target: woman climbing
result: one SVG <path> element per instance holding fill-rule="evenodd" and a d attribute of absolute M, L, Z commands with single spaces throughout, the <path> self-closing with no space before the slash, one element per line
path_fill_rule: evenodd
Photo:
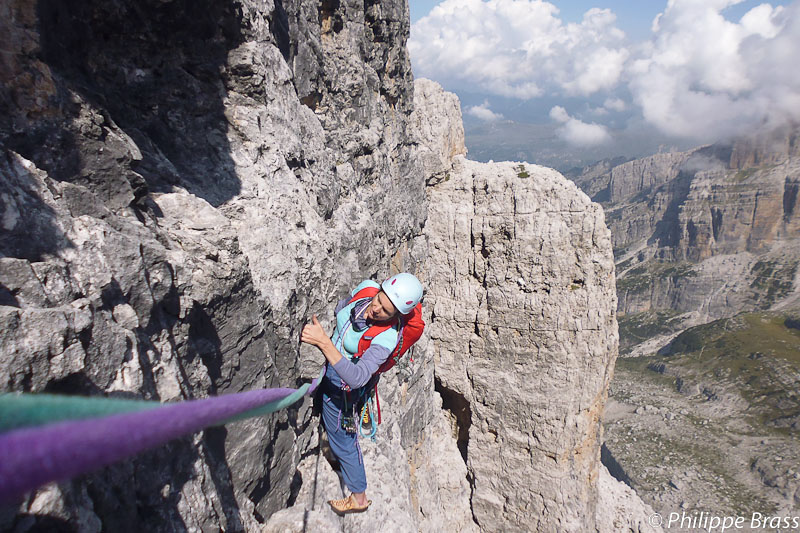
<path fill-rule="evenodd" d="M 314 314 L 312 322 L 303 328 L 301 341 L 318 347 L 328 362 L 320 388 L 322 392 L 322 419 L 332 451 L 340 463 L 343 479 L 351 494 L 348 498 L 328 501 L 337 514 L 342 514 L 366 511 L 372 502 L 366 498 L 366 475 L 358 440 L 359 408 L 366 400 L 380 373 L 390 368 L 421 334 L 424 324 L 421 319 L 419 306 L 423 293 L 422 285 L 416 277 L 408 273 L 400 273 L 389 278 L 380 285 L 370 280 L 364 281 L 351 293 L 351 297 L 339 301 L 335 309 L 336 326 L 332 337 L 328 336 Z"/>

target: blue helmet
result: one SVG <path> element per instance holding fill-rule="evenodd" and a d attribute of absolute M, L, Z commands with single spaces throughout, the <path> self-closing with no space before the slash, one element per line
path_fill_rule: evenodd
<path fill-rule="evenodd" d="M 400 313 L 404 315 L 410 313 L 417 304 L 421 301 L 423 294 L 423 287 L 419 280 L 413 275 L 409 273 L 400 273 L 391 277 L 382 283 L 381 287 Z"/>

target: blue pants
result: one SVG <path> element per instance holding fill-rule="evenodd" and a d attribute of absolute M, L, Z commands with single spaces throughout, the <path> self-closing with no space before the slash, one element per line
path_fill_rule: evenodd
<path fill-rule="evenodd" d="M 331 397 L 323 392 L 322 397 L 322 421 L 327 433 L 331 449 L 341 465 L 341 469 L 344 481 L 350 491 L 356 493 L 365 491 L 367 486 L 365 470 L 357 433 L 347 433 L 341 426 L 341 419 L 345 414 Z"/>

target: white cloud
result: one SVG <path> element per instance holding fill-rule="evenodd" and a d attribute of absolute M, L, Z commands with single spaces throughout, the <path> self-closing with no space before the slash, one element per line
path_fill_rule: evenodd
<path fill-rule="evenodd" d="M 780 12 L 784 8 L 780 7 L 774 9 L 768 4 L 762 4 L 750 10 L 750 11 L 743 16 L 740 22 L 746 33 L 759 35 L 764 38 L 771 39 L 777 36 L 781 28 L 775 24 L 775 14 Z"/>
<path fill-rule="evenodd" d="M 565 123 L 569 121 L 570 117 L 565 108 L 558 106 L 554 106 L 551 110 L 549 114 L 552 119 L 557 122 Z"/>
<path fill-rule="evenodd" d="M 765 123 L 775 124 L 788 118 L 800 119 L 800 76 L 794 66 L 796 51 L 800 49 L 800 29 L 798 4 L 785 8 L 762 4 L 747 12 L 738 23 L 726 20 L 721 11 L 742 0 L 671 0 L 654 25 L 656 32 L 653 41 L 643 48 L 638 57 L 628 66 L 629 86 L 646 119 L 667 134 L 701 140 L 715 140 L 725 136 L 741 134 Z"/>
<path fill-rule="evenodd" d="M 603 107 L 607 110 L 621 112 L 625 111 L 627 109 L 627 105 L 622 99 L 618 98 L 609 98 L 605 100 Z"/>
<path fill-rule="evenodd" d="M 472 106 L 466 109 L 466 114 L 470 115 L 487 122 L 494 122 L 504 118 L 502 114 L 496 113 L 490 110 L 488 100 L 485 100 L 482 105 Z"/>
<path fill-rule="evenodd" d="M 585 147 L 594 146 L 608 142 L 612 138 L 604 126 L 594 123 L 589 124 L 570 116 L 564 108 L 560 106 L 554 106 L 550 112 L 550 116 L 553 120 L 562 124 L 557 130 L 558 135 L 567 142 L 572 145 Z"/>
<path fill-rule="evenodd" d="M 569 94 L 589 95 L 604 89 L 609 89 L 615 86 L 620 77 L 625 63 L 630 53 L 625 49 L 609 49 L 605 47 L 601 47 L 585 55 L 575 58 L 576 71 L 577 77 L 573 80 L 565 79 L 562 84 Z"/>
<path fill-rule="evenodd" d="M 409 48 L 417 76 L 431 77 L 451 86 L 469 87 L 474 90 L 476 85 L 488 93 L 524 99 L 538 97 L 551 87 L 575 95 L 587 95 L 614 87 L 618 82 L 629 53 L 623 45 L 624 33 L 614 26 L 617 17 L 609 10 L 594 8 L 586 12 L 580 24 L 565 24 L 558 16 L 558 9 L 551 3 L 541 0 L 445 0 L 412 26 Z"/>
<path fill-rule="evenodd" d="M 638 107 L 644 119 L 665 134 L 705 142 L 740 134 L 765 125 L 778 125 L 788 120 L 800 121 L 800 70 L 794 67 L 800 47 L 800 0 L 784 7 L 763 3 L 751 9 L 739 21 L 725 19 L 726 9 L 745 0 L 667 0 L 665 10 L 652 21 L 653 37 L 633 47 L 617 27 L 613 11 L 595 8 L 587 11 L 580 23 L 564 23 L 555 5 L 543 0 L 445 0 L 413 25 L 409 45 L 416 75 L 430 77 L 452 88 L 522 99 L 538 98 L 544 95 L 569 98 L 594 95 L 606 98 L 602 107 L 593 110 L 597 117 Z M 609 133 L 597 124 L 588 124 L 569 118 L 562 127 L 564 137 L 577 140 L 603 139 Z M 471 114 L 490 118 L 488 106 L 478 106 Z M 632 100 L 626 102 L 613 95 L 631 93 Z"/>

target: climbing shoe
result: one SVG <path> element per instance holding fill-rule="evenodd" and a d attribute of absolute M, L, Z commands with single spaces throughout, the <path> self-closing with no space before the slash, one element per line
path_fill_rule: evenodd
<path fill-rule="evenodd" d="M 371 504 L 371 500 L 367 501 L 366 505 L 360 506 L 357 502 L 356 497 L 352 494 L 347 498 L 336 500 L 329 500 L 328 502 L 331 506 L 334 512 L 342 516 L 346 514 L 363 512 L 367 510 Z"/>

